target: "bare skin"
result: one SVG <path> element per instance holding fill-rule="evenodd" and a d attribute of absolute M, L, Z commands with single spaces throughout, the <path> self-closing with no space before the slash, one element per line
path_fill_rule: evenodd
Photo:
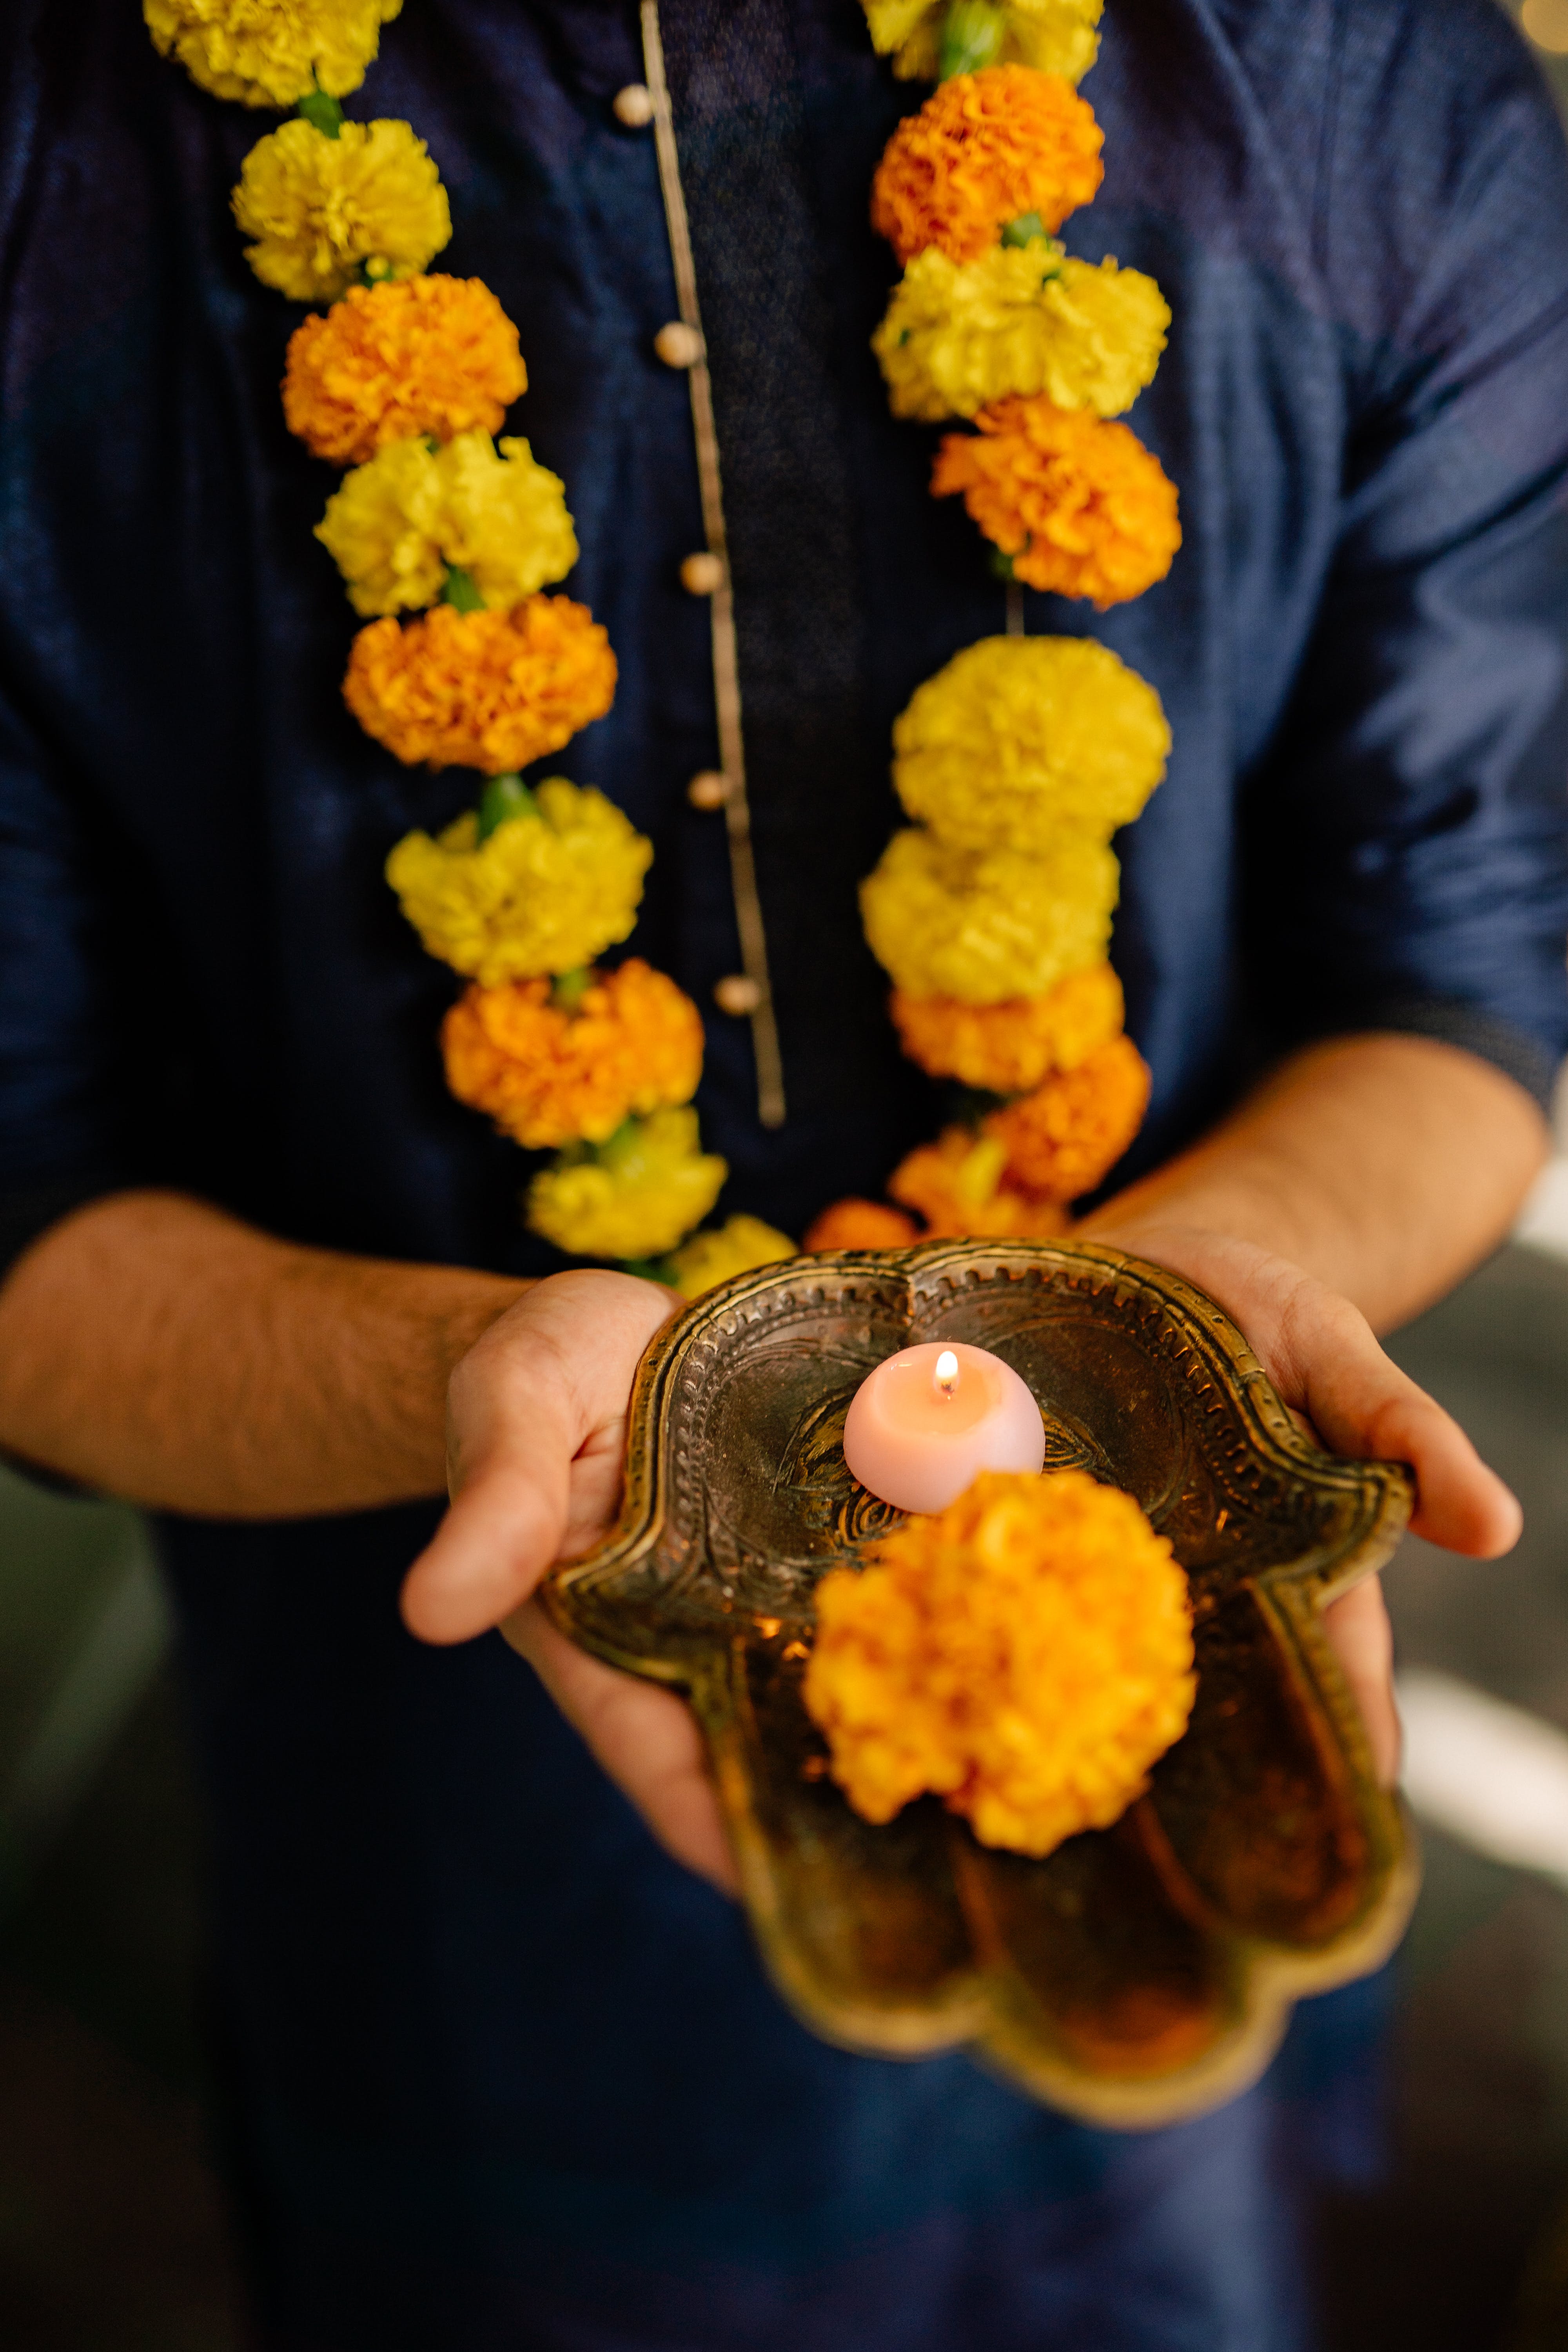
<path fill-rule="evenodd" d="M 405 1583 L 404 1615 L 413 1633 L 437 1643 L 466 1640 L 502 1621 L 567 1716 L 677 1858 L 728 1889 L 733 1872 L 690 1712 L 673 1696 L 606 1669 L 556 1634 L 529 1598 L 551 1562 L 587 1549 L 615 1511 L 630 1379 L 641 1351 L 675 1304 L 658 1286 L 610 1272 L 567 1274 L 531 1286 L 468 1271 L 371 1261 L 285 1244 L 181 1195 L 134 1192 L 93 1204 L 47 1231 L 0 1286 L 0 1444 L 90 1486 L 149 1505 L 216 1517 L 268 1518 L 360 1508 L 449 1491 L 452 1508 Z M 1390 1362 L 1373 1337 L 1426 1305 L 1502 1238 L 1546 1152 L 1545 1125 L 1529 1097 L 1492 1067 L 1458 1050 L 1409 1036 L 1341 1040 L 1295 1056 L 1201 1144 L 1098 1213 L 1081 1230 L 1184 1274 L 1228 1308 L 1289 1403 L 1333 1451 L 1409 1461 L 1418 1483 L 1417 1532 L 1459 1553 L 1492 1559 L 1517 1539 L 1520 1508 L 1450 1418 Z M 1388 1778 L 1398 1758 L 1384 1612 L 1373 1583 L 1339 1603 L 1329 1622 Z"/>

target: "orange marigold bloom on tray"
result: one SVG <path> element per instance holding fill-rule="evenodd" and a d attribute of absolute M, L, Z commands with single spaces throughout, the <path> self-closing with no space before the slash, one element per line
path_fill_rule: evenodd
<path fill-rule="evenodd" d="M 563 596 L 535 595 L 508 610 L 463 613 L 442 604 L 405 627 L 391 616 L 371 623 L 355 637 L 343 686 L 344 699 L 365 730 L 406 763 L 470 766 L 494 775 L 516 770 L 564 745 L 577 731 L 610 709 L 617 669 L 605 631 L 584 606 Z"/>
<path fill-rule="evenodd" d="M 1127 426 L 1080 411 L 1060 411 L 1042 397 L 1010 397 L 979 412 L 978 434 L 945 436 L 933 467 L 932 495 L 963 494 L 970 517 L 1012 559 L 1016 577 L 1038 589 L 1092 600 L 1100 610 L 1137 596 L 1166 575 L 1181 541 L 1176 490 L 1156 458 Z"/>
<path fill-rule="evenodd" d="M 508 406 L 527 388 L 517 330 L 483 282 L 436 274 L 350 289 L 326 314 L 309 317 L 291 336 L 282 394 L 287 424 L 317 456 L 344 466 L 361 464 L 391 442 L 427 434 L 444 442 L 471 429 L 496 434 Z"/>
<path fill-rule="evenodd" d="M 946 1129 L 937 1143 L 920 1147 L 907 1156 L 888 1183 L 892 1196 L 927 1219 L 928 1237 L 1051 1238 L 1065 1231 L 1068 1220 L 1058 1202 L 1036 1196 L 1006 1181 L 1007 1156 L 1005 1145 L 991 1136 L 978 1136 L 963 1125 Z"/>
<path fill-rule="evenodd" d="M 1128 1149 L 1142 1124 L 1149 1098 L 1151 1073 L 1127 1036 L 1120 1034 L 1098 1048 L 1073 1070 L 1049 1077 L 1038 1090 L 987 1117 L 984 1133 L 1005 1151 L 1007 1175 L 1037 1194 L 1065 1203 L 1093 1189 Z"/>
<path fill-rule="evenodd" d="M 911 1245 L 920 1236 L 920 1230 L 914 1219 L 886 1204 L 849 1196 L 826 1207 L 809 1226 L 803 1242 L 803 1251 L 809 1254 L 845 1249 L 901 1249 Z"/>
<path fill-rule="evenodd" d="M 1009 63 L 948 79 L 915 116 L 905 117 L 888 143 L 872 184 L 872 226 L 892 244 L 901 262 L 934 244 L 957 263 L 975 259 L 994 245 L 1005 224 L 1036 213 L 1050 233 L 1074 210 L 1093 198 L 1104 175 L 1100 155 L 1104 138 L 1091 110 L 1064 78 Z"/>
<path fill-rule="evenodd" d="M 498 1128 L 528 1150 L 553 1149 L 571 1141 L 605 1142 L 628 1117 L 689 1102 L 700 1077 L 704 1039 L 698 1009 L 672 981 L 638 959 L 629 959 L 615 971 L 595 976 L 571 1012 L 553 1003 L 548 977 L 489 987 L 471 986 L 447 1014 L 441 1036 L 448 1083 L 459 1100 L 489 1115 Z"/>
<path fill-rule="evenodd" d="M 816 1633 L 804 1684 L 805 1705 L 829 1741 L 832 1774 L 861 1817 L 879 1825 L 927 1790 L 968 1818 L 980 1842 L 1041 1858 L 1075 1832 L 1111 1825 L 1146 1786 L 1149 1770 L 1186 1729 L 1196 1691 L 1191 1601 L 1184 1573 L 1132 1496 L 1071 1469 L 1052 1474 L 984 1472 L 944 1513 L 912 1517 L 883 1538 L 862 1572 L 836 1568 L 816 1588 Z"/>
<path fill-rule="evenodd" d="M 992 1005 L 970 1005 L 950 997 L 915 997 L 895 989 L 889 1009 L 905 1053 L 931 1076 L 955 1078 L 972 1087 L 1008 1096 L 1036 1087 L 1053 1070 L 1072 1070 L 1121 1029 L 1124 1015 L 1121 984 L 1112 968 L 1103 961 L 1070 974 L 1044 996 L 1010 999 Z"/>

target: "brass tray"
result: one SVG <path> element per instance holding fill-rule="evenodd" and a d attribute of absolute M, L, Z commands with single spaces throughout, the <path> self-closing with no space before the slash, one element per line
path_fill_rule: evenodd
<path fill-rule="evenodd" d="M 631 1406 L 624 1509 L 613 1537 L 590 1558 L 553 1571 L 542 1596 L 556 1623 L 605 1661 L 687 1692 L 705 1734 L 752 1927 L 777 1989 L 816 2032 L 858 2052 L 912 2058 L 962 2045 L 1045 2101 L 1096 2124 L 1139 2129 L 1189 2116 L 1235 2094 L 1262 2072 L 1297 1997 L 1370 1970 L 1398 1940 L 1417 1882 L 1413 1836 L 1397 1801 L 1376 1786 L 1361 1720 L 1321 1628 L 1321 1607 L 1386 1559 L 1409 1517 L 1411 1483 L 1400 1465 L 1330 1458 L 1301 1435 L 1238 1332 L 1214 1303 L 1179 1278 L 1110 1248 L 1061 1244 L 952 1242 L 904 1251 L 805 1256 L 742 1276 L 704 1297 L 655 1339 L 638 1371 Z M 801 1701 L 816 1580 L 897 1517 L 850 1477 L 840 1447 L 847 1402 L 873 1365 L 912 1341 L 937 1337 L 991 1348 L 1031 1385 L 1047 1426 L 1047 1467 L 1078 1465 L 1133 1493 L 1188 1570 L 1194 1601 L 1199 1691 L 1189 1731 L 1155 1768 L 1149 1790 L 1112 1829 L 1076 1836 L 1041 1863 L 987 1849 L 930 1797 L 879 1829 L 858 1819 L 826 1772 L 825 1748 Z"/>

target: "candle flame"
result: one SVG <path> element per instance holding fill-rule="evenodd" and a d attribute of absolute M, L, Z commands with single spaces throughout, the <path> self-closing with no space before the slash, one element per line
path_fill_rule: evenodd
<path fill-rule="evenodd" d="M 959 1363 L 955 1353 L 950 1349 L 945 1349 L 939 1354 L 934 1369 L 936 1383 L 940 1391 L 945 1396 L 951 1396 L 956 1385 L 959 1374 Z"/>

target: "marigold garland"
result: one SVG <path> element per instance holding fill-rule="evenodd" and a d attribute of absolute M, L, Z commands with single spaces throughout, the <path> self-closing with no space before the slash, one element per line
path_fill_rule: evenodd
<path fill-rule="evenodd" d="M 492 775 L 514 772 L 556 751 L 612 706 L 617 669 L 606 633 L 584 606 L 565 597 L 534 596 L 508 612 L 461 612 L 443 604 L 406 626 L 389 617 L 371 623 L 355 637 L 343 686 L 344 700 L 361 725 L 405 763 L 472 766 Z"/>
<path fill-rule="evenodd" d="M 817 1584 L 816 1641 L 805 1678 L 805 1705 L 827 1738 L 833 1776 L 863 1818 L 884 1823 L 918 1795 L 931 1791 L 968 1820 L 981 1843 L 1042 1857 L 1076 1832 L 1110 1825 L 1146 1785 L 1150 1769 L 1186 1729 L 1195 1693 L 1191 1602 L 1184 1573 L 1133 1498 L 1070 1470 L 1051 1474 L 985 1473 L 943 1514 L 912 1517 L 881 1540 L 862 1573 L 836 1568 Z"/>
<path fill-rule="evenodd" d="M 422 437 L 391 444 L 347 475 L 315 531 L 339 565 L 356 611 L 364 617 L 424 607 L 440 594 L 448 567 L 461 568 L 486 604 L 513 604 L 564 576 L 577 560 L 578 547 L 561 478 L 534 461 L 527 440 L 503 437 L 498 448 L 485 433 L 474 429 L 433 450 Z"/>
<path fill-rule="evenodd" d="M 668 1280 L 689 1301 L 739 1274 L 794 1257 L 798 1253 L 793 1240 L 762 1220 L 742 1213 L 731 1216 L 718 1231 L 698 1231 L 671 1255 L 668 1266 Z"/>
<path fill-rule="evenodd" d="M 1150 1072 L 1130 1039 L 1120 1034 L 1105 1041 L 1073 1069 L 1053 1074 L 1037 1089 L 985 1118 L 983 1132 L 1005 1150 L 1008 1177 L 1029 1192 L 1060 1202 L 1069 1202 L 1096 1188 L 1130 1147 L 1142 1121 L 1150 1094 Z"/>
<path fill-rule="evenodd" d="M 1121 985 L 1110 964 L 1099 963 L 1070 973 L 1046 994 L 975 1006 L 944 996 L 913 997 L 895 988 L 889 1006 L 905 1053 L 931 1076 L 953 1079 L 973 1089 L 1006 1096 L 1029 1091 L 1053 1072 L 1075 1070 L 1121 1029 L 1124 1010 Z"/>
<path fill-rule="evenodd" d="M 510 405 L 526 391 L 527 378 L 516 327 L 481 280 L 423 274 L 371 287 L 353 286 L 327 313 L 310 316 L 291 336 L 282 394 L 286 422 L 317 456 L 341 465 L 361 464 L 390 443 L 426 435 L 446 442 L 467 431 L 496 434 Z"/>
<path fill-rule="evenodd" d="M 1010 559 L 1014 575 L 1033 587 L 1092 601 L 1100 611 L 1140 595 L 1165 576 L 1181 544 L 1176 490 L 1152 453 L 1125 426 L 1055 406 L 1045 397 L 1008 397 L 976 415 L 977 435 L 946 436 L 933 467 L 932 491 L 938 497 L 962 493 L 971 518 Z"/>
<path fill-rule="evenodd" d="M 1053 233 L 1072 211 L 1091 200 L 1100 184 L 1102 136 L 1092 112 L 1065 78 L 1010 64 L 957 76 L 942 83 L 917 115 L 905 118 L 889 140 L 872 185 L 872 223 L 904 262 L 933 244 L 956 262 L 973 260 L 993 245 L 1005 225 L 1031 215 Z"/>
<path fill-rule="evenodd" d="M 200 86 L 216 95 L 254 107 L 289 108 L 317 89 L 339 98 L 357 89 L 377 53 L 381 25 L 397 16 L 403 0 L 144 0 L 143 16 L 159 53 L 175 57 Z"/>
<path fill-rule="evenodd" d="M 1154 279 L 1110 257 L 1096 266 L 1076 259 L 1042 236 L 1020 247 L 998 246 L 961 265 L 934 245 L 912 257 L 873 341 L 895 415 L 934 423 L 953 415 L 968 417 L 1009 394 L 1043 394 L 1058 407 L 1113 417 L 1130 406 L 1154 375 L 1170 322 L 1170 311 Z"/>
<path fill-rule="evenodd" d="M 343 122 L 334 135 L 325 135 L 307 120 L 295 119 L 263 139 L 247 157 L 231 203 L 241 233 L 254 239 L 245 256 L 261 281 L 298 301 L 331 299 L 363 272 L 372 278 L 402 278 L 421 271 L 451 237 L 447 196 L 425 145 L 403 121 Z"/>
<path fill-rule="evenodd" d="M 434 839 L 421 831 L 404 836 L 386 859 L 386 877 L 427 951 L 488 988 L 516 979 L 577 971 L 631 933 L 653 847 L 599 792 L 552 777 L 534 789 L 537 814 L 510 818 L 480 841 L 477 815 L 467 812 Z"/>
<path fill-rule="evenodd" d="M 630 958 L 611 972 L 589 974 L 568 1007 L 558 1003 L 545 976 L 488 987 L 471 986 L 446 1015 L 441 1040 L 448 1085 L 458 1100 L 488 1114 L 500 1130 L 527 1150 L 553 1149 L 574 1140 L 605 1142 L 629 1117 L 687 1103 L 697 1089 L 702 1065 L 703 1030 L 697 1008 L 675 982 L 637 958 Z"/>
<path fill-rule="evenodd" d="M 900 1250 L 914 1244 L 921 1231 L 914 1218 L 884 1203 L 849 1196 L 823 1210 L 808 1227 L 802 1243 L 803 1251 L 813 1254 L 840 1250 Z"/>

